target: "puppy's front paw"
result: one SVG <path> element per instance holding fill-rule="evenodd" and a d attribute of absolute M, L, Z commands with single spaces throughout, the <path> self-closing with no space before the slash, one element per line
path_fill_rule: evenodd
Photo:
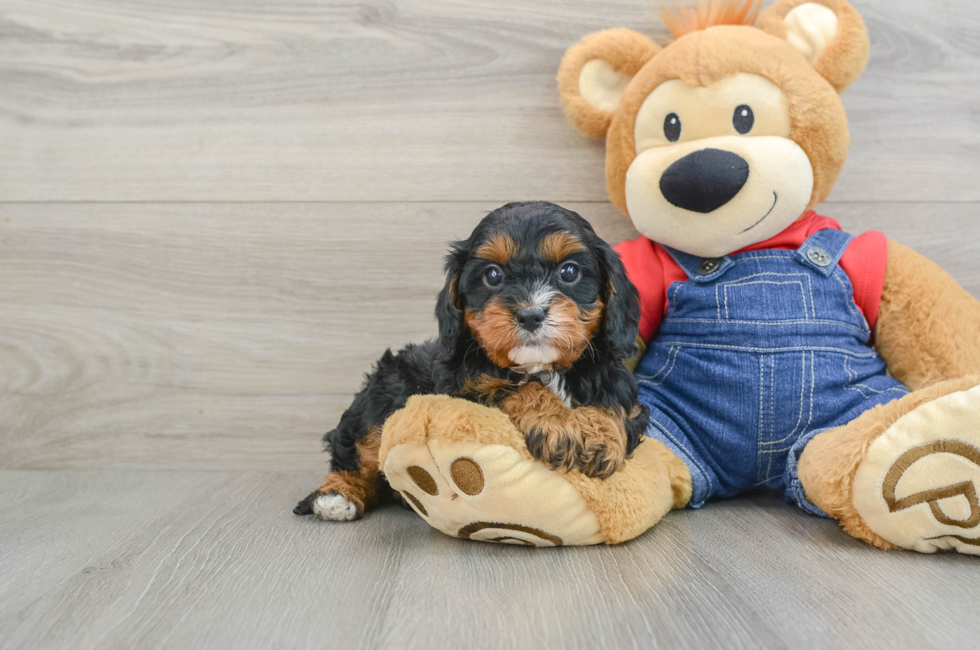
<path fill-rule="evenodd" d="M 624 467 L 626 458 L 625 445 L 621 443 L 605 444 L 587 440 L 580 458 L 580 471 L 587 476 L 603 479 L 607 478 Z"/>
<path fill-rule="evenodd" d="M 312 507 L 313 513 L 322 520 L 331 521 L 351 521 L 360 517 L 360 513 L 357 505 L 349 501 L 342 495 L 336 492 L 329 492 L 318 496 L 313 500 Z"/>
<path fill-rule="evenodd" d="M 591 407 L 584 407 L 575 410 L 576 420 L 582 433 L 583 447 L 579 465 L 581 472 L 587 476 L 605 479 L 624 467 L 627 455 L 626 448 L 627 442 L 623 424 L 623 419 L 620 413 L 606 409 Z"/>
<path fill-rule="evenodd" d="M 549 465 L 553 470 L 562 469 L 567 472 L 576 467 L 579 463 L 582 447 L 578 439 L 572 435 L 566 428 L 559 426 L 543 426 L 537 425 L 529 428 L 525 435 L 525 439 L 528 449 L 533 456 Z"/>

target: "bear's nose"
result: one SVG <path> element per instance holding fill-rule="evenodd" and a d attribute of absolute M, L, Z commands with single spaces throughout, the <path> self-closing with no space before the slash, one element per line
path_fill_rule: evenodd
<path fill-rule="evenodd" d="M 680 208 L 700 213 L 709 213 L 724 205 L 737 195 L 748 179 L 749 165 L 744 159 L 734 153 L 717 149 L 704 149 L 690 154 L 676 161 L 665 170 L 660 179 L 660 188 L 663 195 L 670 203 Z"/>

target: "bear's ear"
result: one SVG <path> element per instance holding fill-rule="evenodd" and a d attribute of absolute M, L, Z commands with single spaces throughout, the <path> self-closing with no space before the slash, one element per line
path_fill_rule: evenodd
<path fill-rule="evenodd" d="M 867 64 L 869 53 L 869 41 L 866 27 L 859 13 L 844 0 L 778 0 L 760 15 L 759 28 L 786 41 L 805 56 L 818 73 L 823 77 L 840 93 L 859 77 Z"/>
<path fill-rule="evenodd" d="M 614 113 L 630 80 L 660 49 L 650 38 L 628 29 L 611 29 L 588 35 L 566 52 L 558 71 L 558 83 L 562 101 L 567 117 L 575 128 L 584 134 L 593 137 L 603 137 L 607 131 Z"/>

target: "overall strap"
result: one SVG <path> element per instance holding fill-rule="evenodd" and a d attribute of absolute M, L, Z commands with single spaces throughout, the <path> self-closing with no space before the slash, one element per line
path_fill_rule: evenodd
<path fill-rule="evenodd" d="M 713 258 L 704 258 L 689 254 L 663 245 L 666 250 L 692 281 L 699 283 L 710 282 L 720 277 L 735 264 L 728 256 Z"/>
<path fill-rule="evenodd" d="M 823 229 L 810 236 L 796 251 L 796 258 L 802 263 L 825 277 L 831 274 L 853 238 L 850 234 L 834 229 Z"/>

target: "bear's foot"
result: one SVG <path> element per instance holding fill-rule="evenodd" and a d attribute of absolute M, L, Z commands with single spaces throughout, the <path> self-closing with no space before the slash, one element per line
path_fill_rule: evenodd
<path fill-rule="evenodd" d="M 980 556 L 980 386 L 977 377 L 944 382 L 913 393 L 861 416 L 849 425 L 814 438 L 801 457 L 800 473 L 809 498 L 831 515 L 839 518 L 847 531 L 883 548 L 897 547 L 928 553 L 946 549 Z M 840 471 L 850 468 L 850 477 Z M 829 467 L 837 461 L 838 471 Z"/>
<path fill-rule="evenodd" d="M 392 488 L 431 526 L 456 538 L 539 547 L 623 542 L 644 532 L 673 507 L 683 507 L 691 495 L 690 475 L 685 465 L 657 440 L 647 440 L 641 443 L 623 469 L 604 479 L 588 477 L 577 470 L 556 472 L 530 454 L 522 435 L 502 411 L 445 396 L 415 396 L 385 423 L 379 459 L 381 468 Z"/>
<path fill-rule="evenodd" d="M 385 461 L 385 475 L 392 487 L 431 525 L 445 534 L 465 539 L 532 546 L 559 546 L 565 544 L 594 544 L 602 541 L 596 516 L 589 510 L 587 502 L 561 474 L 507 446 L 431 440 L 424 444 L 400 444 L 391 449 Z"/>

